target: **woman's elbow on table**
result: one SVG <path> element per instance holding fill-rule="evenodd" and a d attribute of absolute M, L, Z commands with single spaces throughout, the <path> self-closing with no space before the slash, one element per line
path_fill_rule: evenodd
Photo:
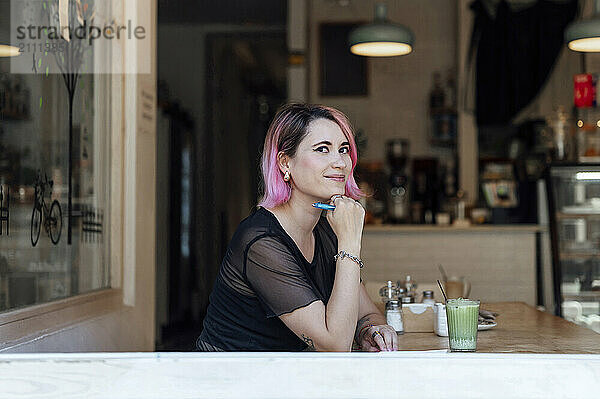
<path fill-rule="evenodd" d="M 301 339 L 306 343 L 309 350 L 329 352 L 347 352 L 351 351 L 354 337 L 354 331 L 349 328 L 347 332 L 342 328 L 335 326 L 330 326 L 329 330 L 325 320 L 326 308 L 322 301 L 318 300 L 304 307 L 297 309 L 290 313 L 279 316 L 285 325 Z"/>

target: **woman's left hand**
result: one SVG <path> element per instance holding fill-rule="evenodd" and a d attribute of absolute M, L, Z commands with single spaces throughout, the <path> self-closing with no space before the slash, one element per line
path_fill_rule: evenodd
<path fill-rule="evenodd" d="M 397 334 L 394 328 L 387 324 L 383 325 L 372 326 L 364 331 L 362 333 L 359 344 L 364 351 L 374 352 L 383 351 L 397 351 L 398 349 Z"/>

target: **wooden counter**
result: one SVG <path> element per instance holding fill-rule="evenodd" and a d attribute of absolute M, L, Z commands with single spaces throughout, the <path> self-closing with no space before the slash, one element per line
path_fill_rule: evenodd
<path fill-rule="evenodd" d="M 524 303 L 514 302 L 483 304 L 482 309 L 498 312 L 497 326 L 489 330 L 478 332 L 477 352 L 486 353 L 510 353 L 567 354 L 600 354 L 600 334 L 560 318 L 538 310 Z M 425 350 L 448 349 L 448 338 L 438 336 L 433 333 L 405 333 L 399 337 L 399 350 Z"/>
<path fill-rule="evenodd" d="M 364 226 L 364 232 L 377 232 L 381 233 L 392 232 L 430 232 L 450 234 L 458 232 L 464 233 L 465 232 L 476 234 L 487 233 L 498 233 L 543 232 L 547 231 L 547 227 L 542 225 L 532 224 L 517 224 L 497 225 L 487 224 L 463 226 L 457 226 L 449 225 L 445 226 L 429 224 L 368 224 Z"/>
<path fill-rule="evenodd" d="M 389 280 L 395 281 L 404 280 L 408 274 L 421 285 L 435 285 L 436 280 L 440 278 L 439 263 L 444 267 L 449 277 L 466 277 L 472 284 L 471 296 L 487 303 L 498 302 L 524 302 L 530 305 L 537 305 L 536 293 L 538 285 L 536 281 L 537 250 L 536 237 L 541 234 L 538 226 L 476 226 L 465 228 L 430 226 L 379 226 L 365 227 L 362 241 L 361 258 L 365 265 L 361 273 L 363 281 L 375 284 L 381 288 Z M 544 255 L 540 260 L 543 264 L 551 258 Z M 435 298 L 440 301 L 442 295 L 436 291 Z M 552 303 L 546 303 L 547 308 L 552 308 Z M 552 287 L 549 282 L 545 287 Z"/>

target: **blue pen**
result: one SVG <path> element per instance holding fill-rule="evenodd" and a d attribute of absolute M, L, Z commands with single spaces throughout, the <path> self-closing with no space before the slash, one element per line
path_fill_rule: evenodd
<path fill-rule="evenodd" d="M 312 204 L 313 207 L 324 210 L 328 210 L 331 211 L 335 209 L 335 206 L 318 202 Z"/>

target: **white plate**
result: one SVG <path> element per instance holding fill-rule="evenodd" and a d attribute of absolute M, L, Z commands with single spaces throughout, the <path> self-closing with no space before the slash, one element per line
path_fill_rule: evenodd
<path fill-rule="evenodd" d="M 496 324 L 498 323 L 495 323 L 491 324 L 478 324 L 478 331 L 481 331 L 488 330 L 498 325 Z"/>

